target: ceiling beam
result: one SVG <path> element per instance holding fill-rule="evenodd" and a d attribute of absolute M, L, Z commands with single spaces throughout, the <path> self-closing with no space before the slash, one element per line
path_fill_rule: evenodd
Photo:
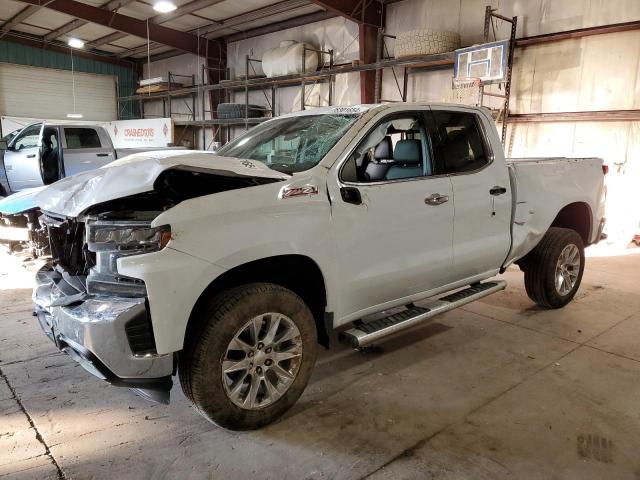
<path fill-rule="evenodd" d="M 211 25 L 200 29 L 202 35 L 209 36 L 214 33 L 221 30 L 233 28 L 241 29 L 244 24 L 267 17 L 287 12 L 308 6 L 312 3 L 308 0 L 286 0 L 284 1 L 228 18 L 214 25 Z"/>
<path fill-rule="evenodd" d="M 89 46 L 95 48 L 118 40 L 124 38 L 128 36 L 128 34 L 121 32 L 117 31 L 99 38 L 89 42 L 88 43 Z"/>
<path fill-rule="evenodd" d="M 93 23 L 114 29 L 127 34 L 147 38 L 147 21 L 141 20 L 120 14 L 74 0 L 51 0 L 45 7 Z M 149 22 L 148 27 L 149 40 L 187 52 L 196 54 L 200 52 L 211 51 L 214 55 L 217 51 L 216 42 L 187 33 L 168 28 Z M 33 5 L 39 5 L 41 0 L 20 0 Z M 213 48 L 207 49 L 211 41 Z"/>
<path fill-rule="evenodd" d="M 223 38 L 229 43 L 284 30 L 322 21 L 339 16 L 335 13 L 330 11 L 320 11 L 277 22 L 232 34 Z"/>
<path fill-rule="evenodd" d="M 79 49 L 74 51 L 74 56 L 90 59 L 98 61 L 122 66 L 128 68 L 134 68 L 134 63 L 123 59 L 119 59 L 109 55 L 109 51 L 102 54 L 94 53 Z M 3 40 L 3 41 L 15 43 L 35 48 L 43 48 L 44 42 L 42 37 L 23 33 L 9 32 Z M 69 55 L 69 47 L 65 45 L 61 45 L 52 43 L 47 43 L 45 49 Z"/>
<path fill-rule="evenodd" d="M 378 27 L 382 26 L 382 18 L 383 4 L 378 0 L 311 0 L 311 2 L 359 24 L 365 24 Z"/>
<path fill-rule="evenodd" d="M 239 28 L 244 24 L 270 16 L 308 6 L 310 4 L 309 0 L 286 0 L 281 2 L 274 4 L 223 20 L 198 29 L 192 29 L 189 33 L 199 33 L 202 37 L 207 37 L 216 32 L 224 29 Z M 144 44 L 119 54 L 120 57 L 130 56 L 146 52 L 148 45 Z M 162 45 L 151 45 L 151 50 L 156 49 Z"/>
<path fill-rule="evenodd" d="M 159 24 L 167 22 L 181 17 L 214 5 L 220 3 L 225 0 L 194 0 L 179 7 L 175 11 L 165 14 L 161 14 L 153 17 L 150 21 Z"/>
<path fill-rule="evenodd" d="M 48 41 L 56 39 L 90 22 L 81 19 L 75 19 L 50 32 L 44 36 L 44 40 Z M 115 11 L 124 6 L 135 1 L 136 0 L 112 0 L 99 7 L 109 11 Z"/>
<path fill-rule="evenodd" d="M 41 8 L 39 5 L 29 5 L 23 9 L 11 18 L 9 19 L 0 26 L 0 38 L 3 38 L 11 30 L 16 26 L 35 13 Z"/>
<path fill-rule="evenodd" d="M 160 24 L 165 23 L 218 3 L 225 0 L 195 0 L 180 7 L 173 12 L 166 14 L 157 15 L 149 19 L 150 23 Z M 72 31 L 88 23 L 87 21 L 76 19 L 45 35 L 45 40 L 52 40 Z M 95 47 L 123 38 L 128 35 L 121 32 L 117 32 L 100 38 L 90 42 L 91 45 Z M 137 0 L 113 0 L 100 7 L 107 10 L 114 10 L 133 2 Z"/>

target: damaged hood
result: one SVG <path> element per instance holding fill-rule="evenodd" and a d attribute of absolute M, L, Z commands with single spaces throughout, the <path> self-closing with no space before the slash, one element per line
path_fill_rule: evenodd
<path fill-rule="evenodd" d="M 36 195 L 35 202 L 42 210 L 74 218 L 91 206 L 112 200 L 150 191 L 154 189 L 154 182 L 162 172 L 171 169 L 180 169 L 224 176 L 287 180 L 289 175 L 276 171 L 257 161 L 218 156 L 209 152 L 179 151 L 147 152 L 131 155 L 110 163 L 99 169 L 85 172 L 63 179 L 47 187 Z"/>
<path fill-rule="evenodd" d="M 28 211 L 37 207 L 36 200 L 35 201 L 36 195 L 46 187 L 39 187 L 33 188 L 26 189 L 0 200 L 0 214 L 8 215 L 12 215 Z"/>

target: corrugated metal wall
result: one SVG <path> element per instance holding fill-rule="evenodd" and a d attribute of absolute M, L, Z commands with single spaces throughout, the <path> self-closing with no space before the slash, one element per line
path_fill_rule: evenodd
<path fill-rule="evenodd" d="M 39 67 L 66 70 L 71 70 L 71 60 L 70 55 L 45 49 L 37 48 L 6 41 L 0 41 L 0 62 Z M 102 74 L 116 76 L 118 80 L 118 89 L 121 96 L 131 95 L 135 93 L 137 75 L 134 69 L 95 60 L 74 56 L 74 69 L 79 72 Z M 135 116 L 138 112 L 126 111 L 121 114 L 125 118 Z M 131 110 L 138 107 L 130 103 L 127 108 Z"/>

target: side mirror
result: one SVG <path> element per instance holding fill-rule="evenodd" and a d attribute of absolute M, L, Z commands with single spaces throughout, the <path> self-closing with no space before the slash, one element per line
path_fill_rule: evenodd
<path fill-rule="evenodd" d="M 0 150 L 8 150 L 8 142 L 4 140 L 0 140 Z"/>

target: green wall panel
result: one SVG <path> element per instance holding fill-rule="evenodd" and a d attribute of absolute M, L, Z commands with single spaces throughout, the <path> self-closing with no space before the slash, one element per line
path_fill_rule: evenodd
<path fill-rule="evenodd" d="M 0 62 L 63 70 L 71 70 L 71 56 L 67 54 L 40 48 L 36 48 L 7 41 L 0 41 Z M 133 67 L 129 68 L 97 60 L 74 56 L 74 70 L 81 72 L 117 76 L 119 95 L 123 96 L 134 95 L 137 83 L 137 75 Z M 124 110 L 119 113 L 122 118 L 131 118 L 137 116 L 137 112 L 132 109 L 137 109 L 137 105 L 131 102 L 126 103 Z"/>

